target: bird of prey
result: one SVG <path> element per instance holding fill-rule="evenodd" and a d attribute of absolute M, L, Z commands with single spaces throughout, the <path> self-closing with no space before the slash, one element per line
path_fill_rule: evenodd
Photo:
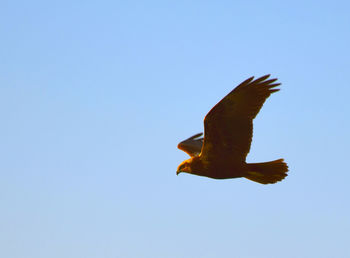
<path fill-rule="evenodd" d="M 250 180 L 263 184 L 272 184 L 282 180 L 287 176 L 288 167 L 282 158 L 270 162 L 254 163 L 246 163 L 246 157 L 250 149 L 253 131 L 253 120 L 257 115 L 266 99 L 273 93 L 280 90 L 276 88 L 281 83 L 275 83 L 278 79 L 268 79 L 270 75 L 266 75 L 254 80 L 252 76 L 240 84 L 211 109 L 204 119 L 204 138 L 199 138 L 203 133 L 197 134 L 179 143 L 178 148 L 189 154 L 191 158 L 182 162 L 178 167 L 177 174 L 181 172 L 218 179 L 223 179 L 244 177 Z"/>

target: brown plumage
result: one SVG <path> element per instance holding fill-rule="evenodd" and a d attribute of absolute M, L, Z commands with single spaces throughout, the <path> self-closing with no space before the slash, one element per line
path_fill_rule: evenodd
<path fill-rule="evenodd" d="M 195 135 L 178 144 L 178 148 L 189 154 L 191 158 L 182 162 L 177 169 L 177 174 L 183 172 L 218 179 L 222 179 L 243 177 L 262 184 L 266 184 L 275 183 L 282 180 L 287 176 L 288 166 L 282 159 L 261 163 L 245 163 L 246 157 L 250 149 L 252 138 L 253 125 L 252 121 L 257 115 L 266 99 L 273 93 L 280 90 L 275 88 L 281 83 L 275 83 L 278 79 L 271 79 L 267 80 L 270 75 L 265 75 L 255 80 L 251 77 L 240 84 L 211 109 L 204 119 L 204 142 L 202 138 L 198 139 L 201 134 Z"/>

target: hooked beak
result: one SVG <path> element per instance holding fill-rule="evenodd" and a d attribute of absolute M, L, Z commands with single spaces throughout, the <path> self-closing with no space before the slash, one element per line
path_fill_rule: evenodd
<path fill-rule="evenodd" d="M 182 172 L 178 170 L 176 171 L 176 175 L 177 175 Z"/>

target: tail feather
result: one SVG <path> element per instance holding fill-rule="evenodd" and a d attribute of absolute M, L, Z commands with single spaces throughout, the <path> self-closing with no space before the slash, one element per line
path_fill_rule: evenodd
<path fill-rule="evenodd" d="M 248 166 L 248 171 L 246 175 L 244 177 L 250 180 L 263 184 L 272 184 L 282 180 L 287 176 L 288 167 L 286 163 L 285 163 L 283 159 L 279 159 L 277 160 L 268 162 L 258 163 L 251 163 L 247 164 Z"/>

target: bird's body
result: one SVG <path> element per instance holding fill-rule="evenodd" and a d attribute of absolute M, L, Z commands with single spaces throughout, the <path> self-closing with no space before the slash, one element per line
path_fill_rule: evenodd
<path fill-rule="evenodd" d="M 253 76 L 240 84 L 209 111 L 204 120 L 204 140 L 199 141 L 195 139 L 199 134 L 192 137 L 180 143 L 178 147 L 188 153 L 192 157 L 180 164 L 177 173 L 183 172 L 218 179 L 245 177 L 249 179 L 263 184 L 274 183 L 283 179 L 287 174 L 288 168 L 282 159 L 269 162 L 259 163 L 246 163 L 245 159 L 250 149 L 253 130 L 253 121 L 266 99 L 274 92 L 280 89 L 273 89 L 280 83 L 273 83 L 278 79 L 273 79 L 267 80 L 269 74 L 253 81 Z"/>
<path fill-rule="evenodd" d="M 210 178 L 221 179 L 236 178 L 244 176 L 243 170 L 245 171 L 246 164 L 243 163 L 233 162 L 228 159 L 218 159 L 214 161 L 210 161 L 204 160 L 199 156 L 190 159 L 192 171 L 191 173 L 196 175 L 210 177 Z"/>

